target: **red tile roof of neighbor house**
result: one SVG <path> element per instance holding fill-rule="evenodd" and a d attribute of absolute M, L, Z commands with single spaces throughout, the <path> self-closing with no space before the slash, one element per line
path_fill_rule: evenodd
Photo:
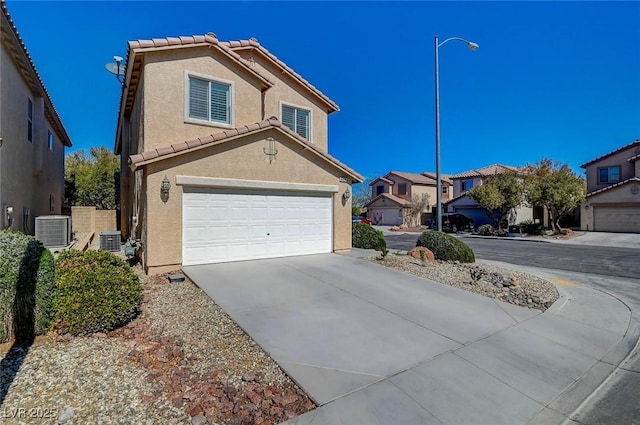
<path fill-rule="evenodd" d="M 368 185 L 371 186 L 377 182 L 378 181 L 382 181 L 388 184 L 393 185 L 394 183 L 393 181 L 388 179 L 384 177 L 379 177 L 375 179 Z"/>
<path fill-rule="evenodd" d="M 484 177 L 502 173 L 509 171 L 516 171 L 519 169 L 516 167 L 499 164 L 494 164 L 482 168 L 470 170 L 461 173 L 455 174 L 450 176 L 451 179 L 455 179 L 473 177 Z"/>
<path fill-rule="evenodd" d="M 379 199 L 384 198 L 391 200 L 391 201 L 400 205 L 404 207 L 404 206 L 408 206 L 412 205 L 412 202 L 388 193 L 383 193 L 372 199 L 372 200 L 365 204 L 365 208 L 366 207 L 370 205 Z"/>
<path fill-rule="evenodd" d="M 194 150 L 217 145 L 251 134 L 272 129 L 280 131 L 312 152 L 328 161 L 338 168 L 350 175 L 356 182 L 360 183 L 365 180 L 361 175 L 332 156 L 323 150 L 312 144 L 302 137 L 288 128 L 275 117 L 272 117 L 266 120 L 237 128 L 229 129 L 207 136 L 193 140 L 189 140 L 171 145 L 166 147 L 155 149 L 136 154 L 130 156 L 128 161 L 131 168 L 134 171 L 149 163 L 183 154 Z"/>
<path fill-rule="evenodd" d="M 628 158 L 628 161 L 631 162 L 635 162 L 639 157 L 640 159 L 640 153 L 637 154 L 632 156 L 633 157 Z"/>
<path fill-rule="evenodd" d="M 451 181 L 450 175 L 446 174 L 441 174 L 441 181 L 448 182 L 446 183 L 452 184 L 452 179 Z M 436 173 L 428 172 L 422 172 L 421 174 L 428 177 L 433 179 L 436 180 Z"/>
<path fill-rule="evenodd" d="M 409 181 L 414 184 L 429 185 L 435 185 L 436 181 L 433 179 L 421 174 L 412 173 L 404 172 L 392 171 L 385 175 L 385 178 L 390 179 L 393 174 Z"/>
<path fill-rule="evenodd" d="M 605 154 L 585 163 L 580 166 L 581 168 L 585 168 L 589 165 L 595 162 L 599 161 L 608 157 L 616 154 L 624 150 L 628 149 L 637 145 L 640 146 L 640 139 L 638 139 L 626 145 Z M 637 157 L 637 154 L 640 154 L 640 152 L 634 152 L 634 156 Z"/>
<path fill-rule="evenodd" d="M 590 196 L 604 192 L 614 188 L 619 187 L 628 183 L 633 182 L 640 182 L 640 177 L 632 177 L 630 178 L 625 180 L 608 186 L 591 192 L 586 194 L 586 197 L 590 197 Z"/>
<path fill-rule="evenodd" d="M 269 51 L 265 48 L 254 38 L 247 40 L 241 40 L 224 42 L 220 42 L 220 44 L 229 46 L 233 50 L 256 49 L 272 62 L 282 69 L 301 84 L 321 98 L 331 108 L 333 112 L 340 110 L 337 104 L 336 104 L 318 89 Z"/>
<path fill-rule="evenodd" d="M 70 138 L 63 125 L 58 113 L 48 92 L 39 74 L 22 38 L 19 33 L 15 24 L 7 8 L 5 0 L 1 0 L 0 5 L 2 14 L 7 21 L 16 41 L 12 43 L 19 57 L 13 57 L 20 63 L 19 67 L 23 74 L 30 74 L 33 78 L 24 77 L 28 80 L 35 80 L 35 83 L 44 95 L 46 110 L 45 112 L 57 131 L 62 135 L 62 141 L 65 146 L 70 147 L 72 146 Z M 0 25 L 4 29 L 6 25 Z"/>

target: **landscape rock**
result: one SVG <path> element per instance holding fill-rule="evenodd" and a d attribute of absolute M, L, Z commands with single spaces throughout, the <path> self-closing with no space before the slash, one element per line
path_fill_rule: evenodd
<path fill-rule="evenodd" d="M 71 407 L 67 407 L 60 415 L 58 418 L 58 424 L 64 424 L 66 423 L 74 417 L 75 413 L 73 408 Z"/>
<path fill-rule="evenodd" d="M 417 259 L 422 260 L 433 262 L 435 261 L 434 253 L 427 248 L 425 247 L 416 247 L 408 251 L 407 255 Z"/>

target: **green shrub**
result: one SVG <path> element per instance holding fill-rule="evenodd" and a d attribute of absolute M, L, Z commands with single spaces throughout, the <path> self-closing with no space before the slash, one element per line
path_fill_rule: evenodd
<path fill-rule="evenodd" d="M 480 235 L 488 236 L 493 235 L 494 231 L 492 226 L 489 224 L 484 224 L 477 229 L 477 233 Z"/>
<path fill-rule="evenodd" d="M 9 231 L 0 231 L 0 342 L 5 342 L 13 338 L 20 340 L 29 340 L 35 336 L 46 333 L 53 321 L 54 315 L 53 305 L 54 281 L 54 260 L 50 251 L 34 238 L 19 232 Z"/>
<path fill-rule="evenodd" d="M 433 231 L 429 231 L 421 234 L 417 241 L 416 246 L 422 246 L 427 248 L 432 251 L 436 259 L 447 261 L 459 261 L 463 263 L 471 263 L 475 262 L 475 257 L 471 248 L 457 238 L 442 232 Z"/>
<path fill-rule="evenodd" d="M 546 231 L 545 227 L 541 224 L 539 223 L 535 223 L 531 220 L 527 220 L 520 223 L 521 227 L 522 225 L 523 232 L 532 235 L 543 235 L 547 232 Z"/>
<path fill-rule="evenodd" d="M 386 242 L 382 232 L 365 223 L 359 223 L 357 222 L 352 224 L 352 246 L 357 248 L 370 249 L 374 249 L 386 253 Z"/>
<path fill-rule="evenodd" d="M 106 251 L 68 251 L 61 254 L 57 260 L 55 277 L 57 286 L 55 298 L 56 317 L 60 331 L 76 335 L 86 333 L 109 331 L 128 322 L 137 316 L 143 296 L 143 289 L 140 280 L 124 260 Z"/>

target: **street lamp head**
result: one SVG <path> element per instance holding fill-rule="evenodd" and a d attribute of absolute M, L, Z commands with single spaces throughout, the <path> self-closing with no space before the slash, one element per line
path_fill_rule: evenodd
<path fill-rule="evenodd" d="M 477 43 L 472 42 L 468 42 L 467 44 L 470 50 L 474 51 L 478 50 L 479 46 Z"/>

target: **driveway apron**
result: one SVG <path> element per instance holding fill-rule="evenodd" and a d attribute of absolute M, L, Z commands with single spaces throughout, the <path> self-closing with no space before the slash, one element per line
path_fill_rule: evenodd
<path fill-rule="evenodd" d="M 541 327 L 532 323 L 545 316 L 534 310 L 517 307 L 361 260 L 335 254 L 316 255 L 185 267 L 184 272 L 233 318 L 321 407 L 292 421 L 298 423 L 431 424 L 491 423 L 508 425 L 528 422 L 541 412 L 555 397 L 592 367 L 624 335 L 625 317 L 614 323 L 620 330 L 593 329 L 555 315 L 546 317 Z M 559 341 L 558 320 L 569 327 L 568 331 L 596 332 L 598 345 L 592 350 Z M 550 339 L 542 333 L 548 327 L 556 330 Z"/>

